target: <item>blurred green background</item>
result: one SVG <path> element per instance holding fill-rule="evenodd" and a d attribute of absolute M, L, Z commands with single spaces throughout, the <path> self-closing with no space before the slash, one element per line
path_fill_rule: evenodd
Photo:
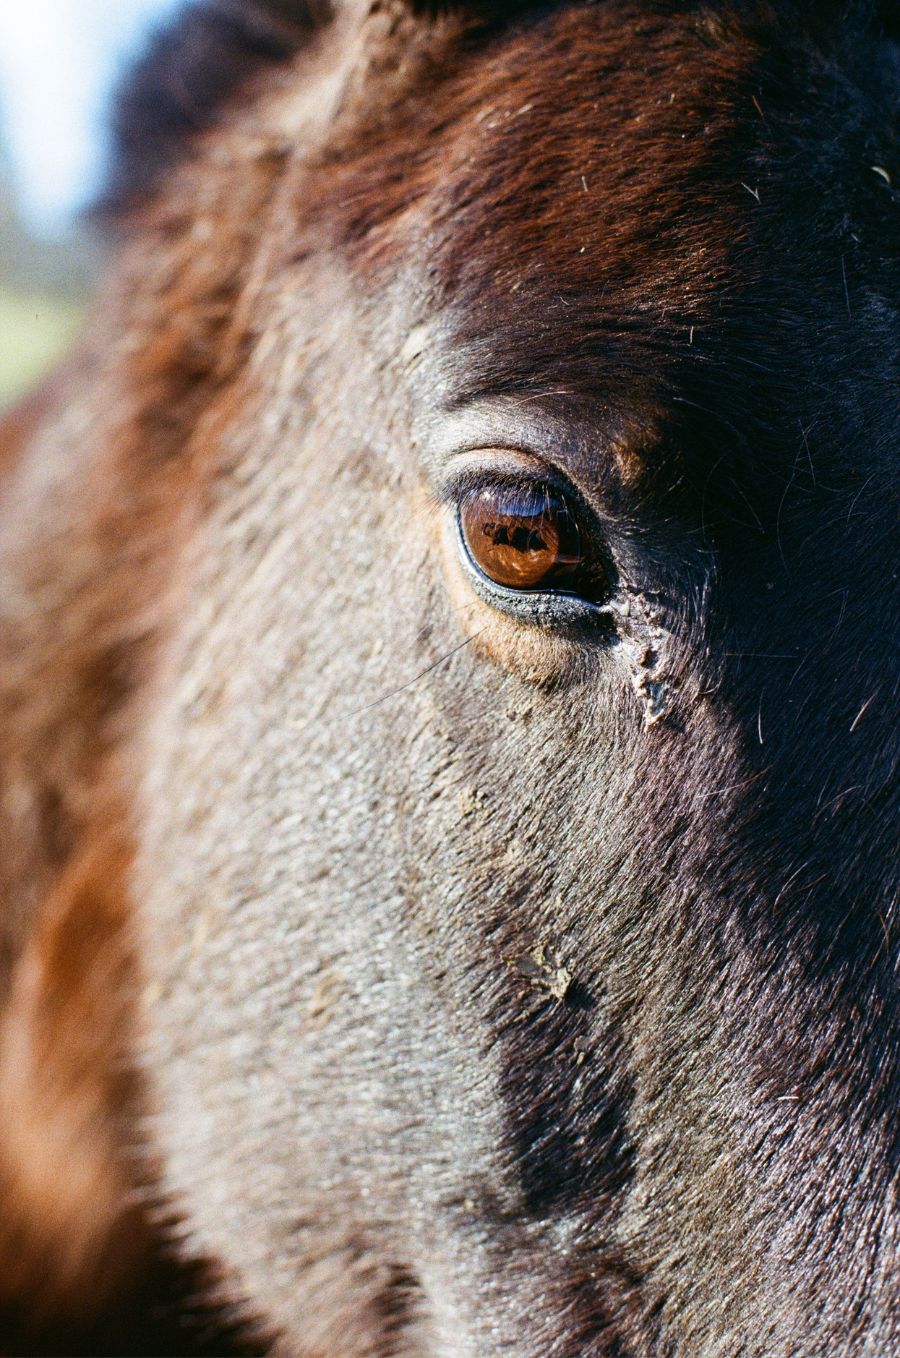
<path fill-rule="evenodd" d="M 30 388 L 66 347 L 77 330 L 81 312 L 77 303 L 40 293 L 22 293 L 0 288 L 0 410 Z"/>
<path fill-rule="evenodd" d="M 30 232 L 20 216 L 2 157 L 0 157 L 0 412 L 28 390 L 64 351 L 78 333 L 88 295 L 99 264 L 99 248 L 76 229 L 56 238 L 43 239 Z"/>
<path fill-rule="evenodd" d="M 83 321 L 83 305 L 97 270 L 99 252 L 73 224 L 76 215 L 102 192 L 111 147 L 107 133 L 113 92 L 144 47 L 150 35 L 187 4 L 189 0 L 35 0 L 30 4 L 0 0 L 0 410 L 24 392 L 64 350 Z"/>

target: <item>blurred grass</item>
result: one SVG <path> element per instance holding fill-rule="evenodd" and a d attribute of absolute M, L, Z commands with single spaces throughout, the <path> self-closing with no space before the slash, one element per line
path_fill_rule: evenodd
<path fill-rule="evenodd" d="M 78 302 L 46 294 L 18 292 L 0 286 L 0 409 L 7 406 L 31 387 L 63 352 L 77 332 L 84 309 Z"/>

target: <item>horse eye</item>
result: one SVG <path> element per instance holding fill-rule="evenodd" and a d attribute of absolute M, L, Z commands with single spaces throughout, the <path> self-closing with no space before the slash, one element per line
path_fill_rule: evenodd
<path fill-rule="evenodd" d="M 490 485 L 466 495 L 460 507 L 460 531 L 471 560 L 488 579 L 508 589 L 520 591 L 563 591 L 596 601 L 608 592 L 608 575 L 591 557 L 587 536 L 580 527 L 575 513 L 561 492 L 542 482 Z"/>

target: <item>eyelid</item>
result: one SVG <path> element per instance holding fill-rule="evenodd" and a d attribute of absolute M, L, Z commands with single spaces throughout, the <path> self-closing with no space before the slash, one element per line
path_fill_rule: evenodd
<path fill-rule="evenodd" d="M 459 450 L 446 461 L 436 488 L 437 499 L 442 503 L 450 505 L 460 502 L 462 497 L 498 483 L 509 484 L 520 480 L 523 485 L 540 480 L 562 493 L 566 493 L 568 481 L 559 474 L 553 465 L 529 453 L 502 447 L 474 447 Z"/>
<path fill-rule="evenodd" d="M 564 499 L 576 510 L 579 522 L 590 529 L 591 540 L 607 545 L 615 530 L 615 524 L 582 488 L 551 460 L 531 452 L 499 446 L 482 446 L 460 449 L 448 458 L 434 487 L 434 495 L 437 503 L 451 508 L 460 502 L 465 494 L 476 493 L 493 485 L 519 485 L 524 488 L 539 480 Z"/>
<path fill-rule="evenodd" d="M 620 447 L 656 444 L 654 428 L 620 418 L 615 410 L 597 409 L 594 399 L 559 402 L 562 392 L 544 393 L 538 382 L 529 394 L 466 397 L 440 412 L 432 410 L 416 429 L 416 441 L 431 488 L 438 495 L 447 475 L 454 477 L 453 463 L 473 456 L 533 467 L 545 474 L 556 469 L 566 482 L 575 486 L 603 523 L 609 508 L 621 502 Z"/>

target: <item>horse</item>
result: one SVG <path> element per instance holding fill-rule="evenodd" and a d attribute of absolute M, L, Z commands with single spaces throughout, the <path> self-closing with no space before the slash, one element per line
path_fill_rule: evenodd
<path fill-rule="evenodd" d="M 892 610 L 900 311 L 897 10 L 875 0 L 365 0 L 208 0 L 190 5 L 153 41 L 116 100 L 114 166 L 97 212 L 114 253 L 83 337 L 49 382 L 4 424 L 0 497 L 0 1203 L 0 1348 L 5 1353 L 276 1353 L 301 1358 L 882 1358 L 900 1348 L 897 1260 L 900 1064 L 895 887 Z"/>

